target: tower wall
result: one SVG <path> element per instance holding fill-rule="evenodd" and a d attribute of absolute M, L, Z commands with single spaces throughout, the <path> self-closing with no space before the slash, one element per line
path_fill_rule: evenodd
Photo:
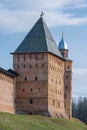
<path fill-rule="evenodd" d="M 56 55 L 49 54 L 48 57 L 48 108 L 50 112 L 52 115 L 52 116 L 65 117 L 65 113 L 64 102 L 64 61 L 61 59 L 55 56 Z"/>
<path fill-rule="evenodd" d="M 68 58 L 68 48 L 67 50 L 61 49 L 60 50 L 61 53 L 64 58 Z"/>
<path fill-rule="evenodd" d="M 64 61 L 56 56 L 49 53 L 33 53 L 31 54 L 14 54 L 14 70 L 20 75 L 17 77 L 17 81 L 16 100 L 16 104 L 17 112 L 19 113 L 32 114 L 36 114 L 52 116 L 64 117 L 65 113 L 64 100 Z"/>
<path fill-rule="evenodd" d="M 17 82 L 16 99 L 16 105 L 17 111 L 18 113 L 33 114 L 46 115 L 48 110 L 48 54 L 46 53 L 33 53 L 29 54 L 14 54 L 14 70 L 19 73 L 19 77 L 17 78 Z"/>
<path fill-rule="evenodd" d="M 72 116 L 72 61 L 65 61 L 65 77 L 64 75 L 65 78 L 64 83 L 65 81 L 64 86 L 65 84 L 64 88 L 64 92 L 65 106 L 65 111 L 69 118 L 73 117 Z"/>

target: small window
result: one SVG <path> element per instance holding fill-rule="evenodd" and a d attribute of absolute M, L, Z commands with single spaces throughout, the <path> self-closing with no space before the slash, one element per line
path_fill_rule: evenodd
<path fill-rule="evenodd" d="M 24 67 L 25 69 L 25 64 Z"/>
<path fill-rule="evenodd" d="M 30 68 L 32 68 L 31 64 L 30 63 Z"/>
<path fill-rule="evenodd" d="M 35 78 L 36 82 L 37 80 L 37 75 Z"/>
<path fill-rule="evenodd" d="M 15 102 L 16 104 L 16 100 L 15 98 Z"/>
<path fill-rule="evenodd" d="M 68 77 L 70 76 L 66 75 L 66 79 L 70 78 Z"/>
<path fill-rule="evenodd" d="M 64 57 L 64 52 L 62 52 L 62 56 Z"/>
<path fill-rule="evenodd" d="M 58 102 L 58 107 L 60 107 L 60 102 Z"/>
<path fill-rule="evenodd" d="M 55 100 L 53 100 L 53 107 L 55 104 Z"/>
<path fill-rule="evenodd" d="M 65 89 L 68 90 L 68 86 L 65 86 Z"/>
<path fill-rule="evenodd" d="M 37 63 L 36 66 L 37 68 Z"/>
<path fill-rule="evenodd" d="M 31 104 L 33 104 L 33 99 L 31 97 L 29 100 L 30 105 Z"/>
<path fill-rule="evenodd" d="M 42 67 L 44 67 L 44 64 L 42 64 Z"/>
<path fill-rule="evenodd" d="M 29 90 L 32 91 L 32 88 Z"/>
<path fill-rule="evenodd" d="M 25 81 L 27 81 L 27 77 L 25 77 Z"/>
<path fill-rule="evenodd" d="M 25 91 L 23 88 L 23 93 Z"/>

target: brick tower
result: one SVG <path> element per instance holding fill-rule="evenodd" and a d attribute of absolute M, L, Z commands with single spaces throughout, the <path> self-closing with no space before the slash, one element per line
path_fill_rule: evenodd
<path fill-rule="evenodd" d="M 62 56 L 61 53 L 62 50 L 59 51 L 55 42 L 55 41 L 41 15 L 41 16 L 19 46 L 15 51 L 13 54 L 13 64 L 14 70 L 20 75 L 17 77 L 16 96 L 16 110 L 18 113 L 31 114 L 43 115 L 47 116 L 51 116 L 66 117 L 70 118 L 71 114 L 70 115 L 71 107 L 71 89 L 70 82 L 71 84 L 71 79 L 66 81 L 66 78 L 63 77 L 67 75 L 71 78 L 71 69 L 70 71 L 71 65 L 71 61 L 67 58 Z M 64 99 L 64 95 L 67 95 L 66 99 Z M 67 70 L 67 66 L 68 68 L 69 66 L 68 71 Z M 64 52 L 66 51 L 65 49 Z M 68 107 L 66 106 L 69 105 Z"/>

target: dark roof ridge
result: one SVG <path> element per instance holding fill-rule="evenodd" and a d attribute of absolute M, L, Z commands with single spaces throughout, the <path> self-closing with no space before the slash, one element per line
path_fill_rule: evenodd
<path fill-rule="evenodd" d="M 45 29 L 44 25 L 45 27 L 45 22 L 42 16 L 41 19 L 43 24 L 43 28 L 45 33 L 44 32 L 45 37 L 45 41 L 47 42 L 46 36 L 47 38 L 46 34 Z M 48 49 L 47 43 L 46 45 L 47 51 Z"/>
<path fill-rule="evenodd" d="M 0 67 L 0 71 L 3 73 L 12 77 L 16 77 L 17 75 L 16 71 L 15 74 L 11 73 L 7 70 L 3 69 L 5 68 Z M 10 70 L 11 70 L 11 69 L 10 68 Z"/>
<path fill-rule="evenodd" d="M 53 37 L 50 31 L 49 30 L 49 29 L 44 20 L 42 16 L 41 19 L 42 17 L 42 21 L 44 28 L 43 27 L 45 34 L 44 32 L 45 36 L 45 38 L 47 45 L 46 43 L 47 47 L 48 51 L 49 50 L 49 46 L 47 40 L 48 39 L 52 41 L 52 43 L 53 41 L 56 46 L 56 50 L 57 48 L 58 52 L 59 50 L 58 51 L 57 46 L 56 42 Z M 47 34 L 46 29 L 48 30 L 49 34 L 50 35 L 45 35 Z M 55 54 L 53 52 L 49 51 L 50 53 Z M 61 56 L 61 53 L 59 52 L 60 54 Z M 51 49 L 52 49 L 52 48 L 51 47 Z M 60 56 L 59 55 L 59 57 L 60 57 Z M 62 56 L 61 57 L 62 59 Z"/>

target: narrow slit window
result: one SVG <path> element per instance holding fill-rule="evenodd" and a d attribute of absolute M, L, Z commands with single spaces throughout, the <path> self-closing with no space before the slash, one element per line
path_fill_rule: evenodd
<path fill-rule="evenodd" d="M 37 80 L 37 75 L 35 78 L 36 82 Z"/>
<path fill-rule="evenodd" d="M 33 104 L 33 99 L 31 97 L 29 100 L 30 105 L 31 104 Z"/>
<path fill-rule="evenodd" d="M 25 77 L 25 81 L 27 81 L 27 77 Z"/>

